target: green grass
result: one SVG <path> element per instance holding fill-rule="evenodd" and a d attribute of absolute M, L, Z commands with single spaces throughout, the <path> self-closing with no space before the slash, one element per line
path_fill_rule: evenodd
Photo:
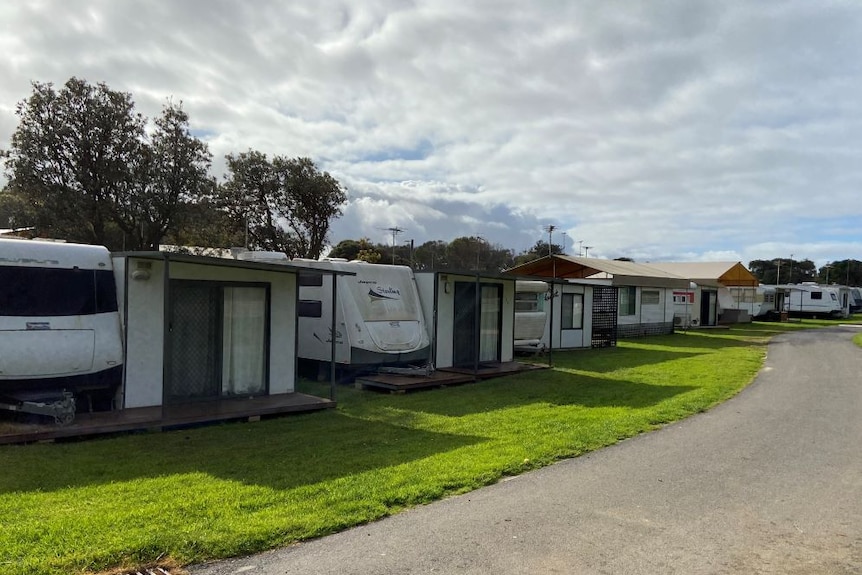
<path fill-rule="evenodd" d="M 704 410 L 736 394 L 751 381 L 762 364 L 768 338 L 784 331 L 833 323 L 808 321 L 791 324 L 758 323 L 725 330 L 701 331 L 620 342 L 616 348 L 554 354 L 554 368 L 467 385 L 403 395 L 381 394 L 340 387 L 337 410 L 272 419 L 252 424 L 229 424 L 160 433 L 146 433 L 77 442 L 1 447 L 0 454 L 0 573 L 24 575 L 93 571 L 169 558 L 184 564 L 254 552 L 330 533 L 380 518 L 403 509 L 496 482 L 503 476 L 516 474 L 590 451 Z M 303 381 L 303 391 L 326 395 L 326 387 Z"/>
<path fill-rule="evenodd" d="M 857 346 L 862 347 L 862 333 L 858 333 L 853 337 L 853 341 Z"/>

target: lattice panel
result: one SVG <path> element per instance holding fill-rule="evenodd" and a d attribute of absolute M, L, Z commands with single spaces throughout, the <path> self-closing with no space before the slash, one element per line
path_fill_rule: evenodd
<path fill-rule="evenodd" d="M 616 346 L 617 338 L 617 325 L 618 293 L 616 287 L 601 287 L 595 286 L 593 290 L 592 329 L 591 346 L 595 348 Z"/>

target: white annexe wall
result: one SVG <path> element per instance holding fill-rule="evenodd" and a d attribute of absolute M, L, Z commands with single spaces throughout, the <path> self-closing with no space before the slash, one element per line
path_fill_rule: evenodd
<path fill-rule="evenodd" d="M 120 406 L 131 408 L 230 397 L 248 397 L 295 392 L 297 271 L 288 267 L 195 256 L 146 252 L 118 255 L 113 258 L 125 339 L 126 359 Z"/>

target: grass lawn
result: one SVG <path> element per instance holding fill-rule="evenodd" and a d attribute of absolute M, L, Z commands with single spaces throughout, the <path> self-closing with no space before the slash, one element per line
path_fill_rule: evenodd
<path fill-rule="evenodd" d="M 857 346 L 862 347 L 862 333 L 858 333 L 853 337 L 853 341 Z"/>
<path fill-rule="evenodd" d="M 751 381 L 763 362 L 767 340 L 778 332 L 833 323 L 809 321 L 790 324 L 757 323 L 725 330 L 710 330 L 624 341 L 615 348 L 554 354 L 554 368 L 471 384 L 398 396 L 339 387 L 339 408 L 319 413 L 158 433 L 145 433 L 76 442 L 0 447 L 0 573 L 29 575 L 91 571 L 170 560 L 183 564 L 250 553 L 333 532 L 395 513 L 402 509 L 493 483 L 502 478 L 599 448 L 706 409 L 736 394 Z M 301 391 L 327 395 L 326 387 L 303 381 Z"/>

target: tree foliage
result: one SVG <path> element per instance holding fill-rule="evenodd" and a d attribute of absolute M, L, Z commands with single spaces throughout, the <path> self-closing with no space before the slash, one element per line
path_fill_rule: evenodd
<path fill-rule="evenodd" d="M 116 202 L 116 222 L 135 248 L 157 250 L 160 242 L 170 231 L 177 232 L 184 222 L 189 220 L 192 211 L 191 207 L 213 192 L 214 183 L 207 174 L 212 158 L 205 143 L 191 135 L 188 114 L 179 106 L 169 103 L 164 108 L 161 116 L 155 120 L 155 130 L 150 139 L 142 148 L 137 160 L 134 186 L 127 195 L 119 197 Z"/>
<path fill-rule="evenodd" d="M 76 241 L 109 245 L 116 244 L 115 207 L 119 200 L 126 197 L 135 188 L 136 166 L 142 153 L 145 119 L 135 112 L 130 94 L 111 90 L 104 84 L 93 85 L 73 77 L 58 91 L 49 83 L 33 83 L 31 96 L 16 106 L 19 124 L 11 139 L 11 148 L 4 153 L 6 173 L 9 180 L 5 192 L 17 196 L 19 206 L 25 208 L 18 216 L 36 218 L 28 224 L 36 226 L 41 233 Z"/>
<path fill-rule="evenodd" d="M 19 124 L 12 137 L 10 149 L 4 153 L 8 184 L 0 195 L 0 203 L 17 226 L 35 225 L 38 234 L 80 242 L 101 244 L 113 249 L 155 249 L 168 233 L 177 231 L 190 207 L 210 192 L 213 184 L 207 175 L 211 157 L 205 144 L 191 134 L 188 116 L 180 105 L 166 104 L 150 136 L 146 134 L 147 119 L 135 112 L 131 94 L 112 90 L 103 83 L 94 85 L 73 77 L 57 91 L 52 84 L 34 82 L 32 95 L 17 106 Z"/>
<path fill-rule="evenodd" d="M 816 280 L 816 267 L 813 261 L 807 259 L 799 261 L 788 258 L 777 258 L 772 260 L 753 260 L 749 262 L 748 268 L 760 283 L 770 285 L 780 283 L 780 284 L 797 283 Z"/>
<path fill-rule="evenodd" d="M 845 259 L 828 263 L 817 270 L 817 278 L 819 282 L 832 284 L 836 283 L 844 285 L 857 286 L 862 286 L 862 262 L 854 259 Z"/>
<path fill-rule="evenodd" d="M 225 182 L 219 187 L 218 194 L 220 204 L 234 225 L 247 228 L 250 247 L 283 252 L 292 257 L 318 258 L 322 253 L 332 219 L 341 215 L 342 206 L 347 198 L 346 192 L 337 180 L 326 172 L 321 172 L 309 158 L 290 158 L 275 156 L 271 161 L 262 152 L 252 150 L 236 155 L 226 155 L 228 171 Z"/>

